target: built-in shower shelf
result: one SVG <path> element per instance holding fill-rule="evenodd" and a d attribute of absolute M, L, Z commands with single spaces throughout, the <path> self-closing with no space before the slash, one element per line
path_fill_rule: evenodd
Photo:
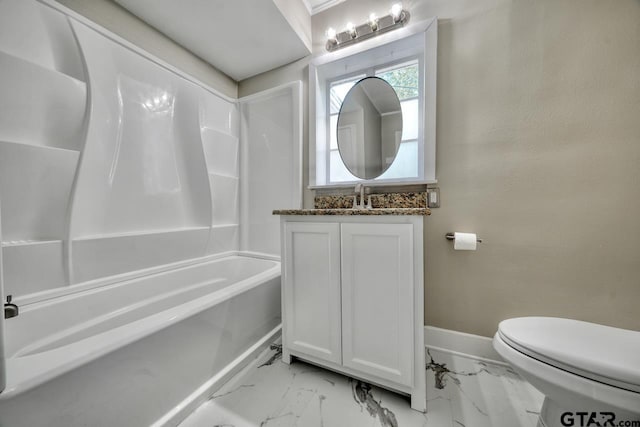
<path fill-rule="evenodd" d="M 134 231 L 115 233 L 96 235 L 90 235 L 72 238 L 75 241 L 81 241 L 116 238 L 129 237 L 139 237 L 157 235 L 161 234 L 180 233 L 184 232 L 205 231 L 209 230 L 210 227 L 206 226 L 199 226 L 197 227 L 189 227 L 166 229 L 158 229 L 150 230 Z"/>
<path fill-rule="evenodd" d="M 9 144 L 19 146 L 31 147 L 35 149 L 45 151 L 49 151 L 66 152 L 73 156 L 77 157 L 80 151 L 79 149 L 71 148 L 64 148 L 33 143 L 26 141 L 16 141 L 4 140 L 0 139 L 0 144 Z"/>
<path fill-rule="evenodd" d="M 29 240 L 14 240 L 2 241 L 1 244 L 2 248 L 8 247 L 29 246 L 38 245 L 57 244 L 61 244 L 63 240 L 36 240 L 33 239 Z"/>
<path fill-rule="evenodd" d="M 73 272 L 73 282 L 78 283 L 99 278 L 142 269 L 186 259 L 200 257 L 206 250 L 210 234 L 210 227 L 186 227 L 173 229 L 144 230 L 97 236 L 87 236 L 72 240 L 71 245 Z"/>
<path fill-rule="evenodd" d="M 6 58 L 6 61 L 13 61 L 16 64 L 22 63 L 26 67 L 32 67 L 35 69 L 39 69 L 42 74 L 47 74 L 53 76 L 58 76 L 58 78 L 63 79 L 74 82 L 79 85 L 86 86 L 86 84 L 84 81 L 77 78 L 64 72 L 33 61 L 14 54 L 10 53 L 0 50 L 0 58 Z M 0 59 L 0 61 L 4 61 L 4 59 Z M 10 62 L 7 62 L 8 66 Z"/>
<path fill-rule="evenodd" d="M 212 172 L 208 172 L 208 175 L 211 177 L 219 177 L 226 178 L 234 180 L 239 180 L 239 176 L 235 176 L 224 174 Z"/>
<path fill-rule="evenodd" d="M 4 52 L 0 51 L 0 66 L 3 76 L 0 82 L 0 139 L 33 145 L 54 147 L 75 150 L 80 150 L 83 143 L 83 126 L 86 108 L 86 83 L 56 70 L 50 69 Z"/>
<path fill-rule="evenodd" d="M 0 50 L 46 69 L 50 69 L 85 81 L 86 77 L 83 63 L 76 39 L 71 28 L 69 19 L 54 9 L 50 3 L 36 1 L 8 0 L 0 2 L 0 28 L 2 28 L 2 37 L 0 37 Z"/>
<path fill-rule="evenodd" d="M 228 137 L 236 140 L 236 142 L 239 138 L 234 135 L 227 130 L 205 125 L 206 126 L 201 126 L 201 129 L 202 133 L 206 134 L 221 135 L 228 136 Z"/>
<path fill-rule="evenodd" d="M 240 225 L 237 223 L 230 223 L 226 224 L 217 224 L 212 226 L 211 228 L 212 230 L 229 228 L 233 227 L 237 227 Z"/>

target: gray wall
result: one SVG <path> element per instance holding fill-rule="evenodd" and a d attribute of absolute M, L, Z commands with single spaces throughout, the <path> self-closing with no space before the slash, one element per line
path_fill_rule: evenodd
<path fill-rule="evenodd" d="M 404 1 L 414 20 L 439 16 L 437 132 L 437 169 L 442 205 L 426 221 L 425 257 L 426 265 L 426 324 L 490 337 L 501 319 L 517 316 L 540 315 L 571 317 L 640 331 L 640 248 L 640 219 L 640 1 L 636 0 L 459 0 Z M 389 6 L 388 0 L 350 0 L 312 17 L 314 52 L 322 52 L 326 27 L 342 28 L 346 22 L 363 23 L 371 11 L 383 16 Z M 307 59 L 239 83 L 241 97 L 291 80 L 307 80 Z M 485 241 L 477 252 L 454 252 L 443 234 L 453 230 L 477 232 Z M 308 118 L 305 110 L 305 187 L 308 156 Z M 305 207 L 312 206 L 313 193 L 305 189 Z"/>
<path fill-rule="evenodd" d="M 237 98 L 237 83 L 229 77 L 173 41 L 130 13 L 112 0 L 56 0 L 56 1 L 95 22 L 123 38 L 176 67 L 191 75 L 225 95 L 233 98 Z"/>

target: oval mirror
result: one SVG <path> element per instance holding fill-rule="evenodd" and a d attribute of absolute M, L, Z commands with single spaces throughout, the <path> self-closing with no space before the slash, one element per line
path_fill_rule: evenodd
<path fill-rule="evenodd" d="M 362 179 L 373 179 L 379 176 L 389 168 L 396 156 L 399 148 L 402 136 L 402 116 L 401 105 L 395 90 L 387 81 L 377 77 L 366 77 L 356 83 L 348 92 L 341 106 L 337 122 L 337 143 L 339 152 L 343 162 L 349 171 L 355 176 Z"/>

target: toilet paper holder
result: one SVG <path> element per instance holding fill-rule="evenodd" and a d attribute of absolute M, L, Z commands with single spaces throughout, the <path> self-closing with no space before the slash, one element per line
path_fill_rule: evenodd
<path fill-rule="evenodd" d="M 449 232 L 451 233 L 446 233 L 445 237 L 446 237 L 447 240 L 455 240 L 455 236 L 453 232 Z M 477 243 L 482 243 L 482 239 L 478 238 L 477 241 Z"/>

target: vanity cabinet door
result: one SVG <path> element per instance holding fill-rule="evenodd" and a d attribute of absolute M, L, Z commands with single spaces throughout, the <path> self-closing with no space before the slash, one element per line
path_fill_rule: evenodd
<path fill-rule="evenodd" d="M 414 333 L 413 306 L 414 275 L 413 268 L 413 226 L 409 224 L 356 224 L 346 223 L 341 225 L 342 279 L 343 365 L 347 367 L 404 385 L 412 386 L 413 378 Z"/>
<path fill-rule="evenodd" d="M 283 339 L 286 348 L 338 364 L 342 362 L 341 353 L 340 250 L 339 223 L 330 223 L 286 222 L 284 228 L 284 255 L 286 262 L 283 279 L 284 307 L 283 311 L 284 319 Z"/>

